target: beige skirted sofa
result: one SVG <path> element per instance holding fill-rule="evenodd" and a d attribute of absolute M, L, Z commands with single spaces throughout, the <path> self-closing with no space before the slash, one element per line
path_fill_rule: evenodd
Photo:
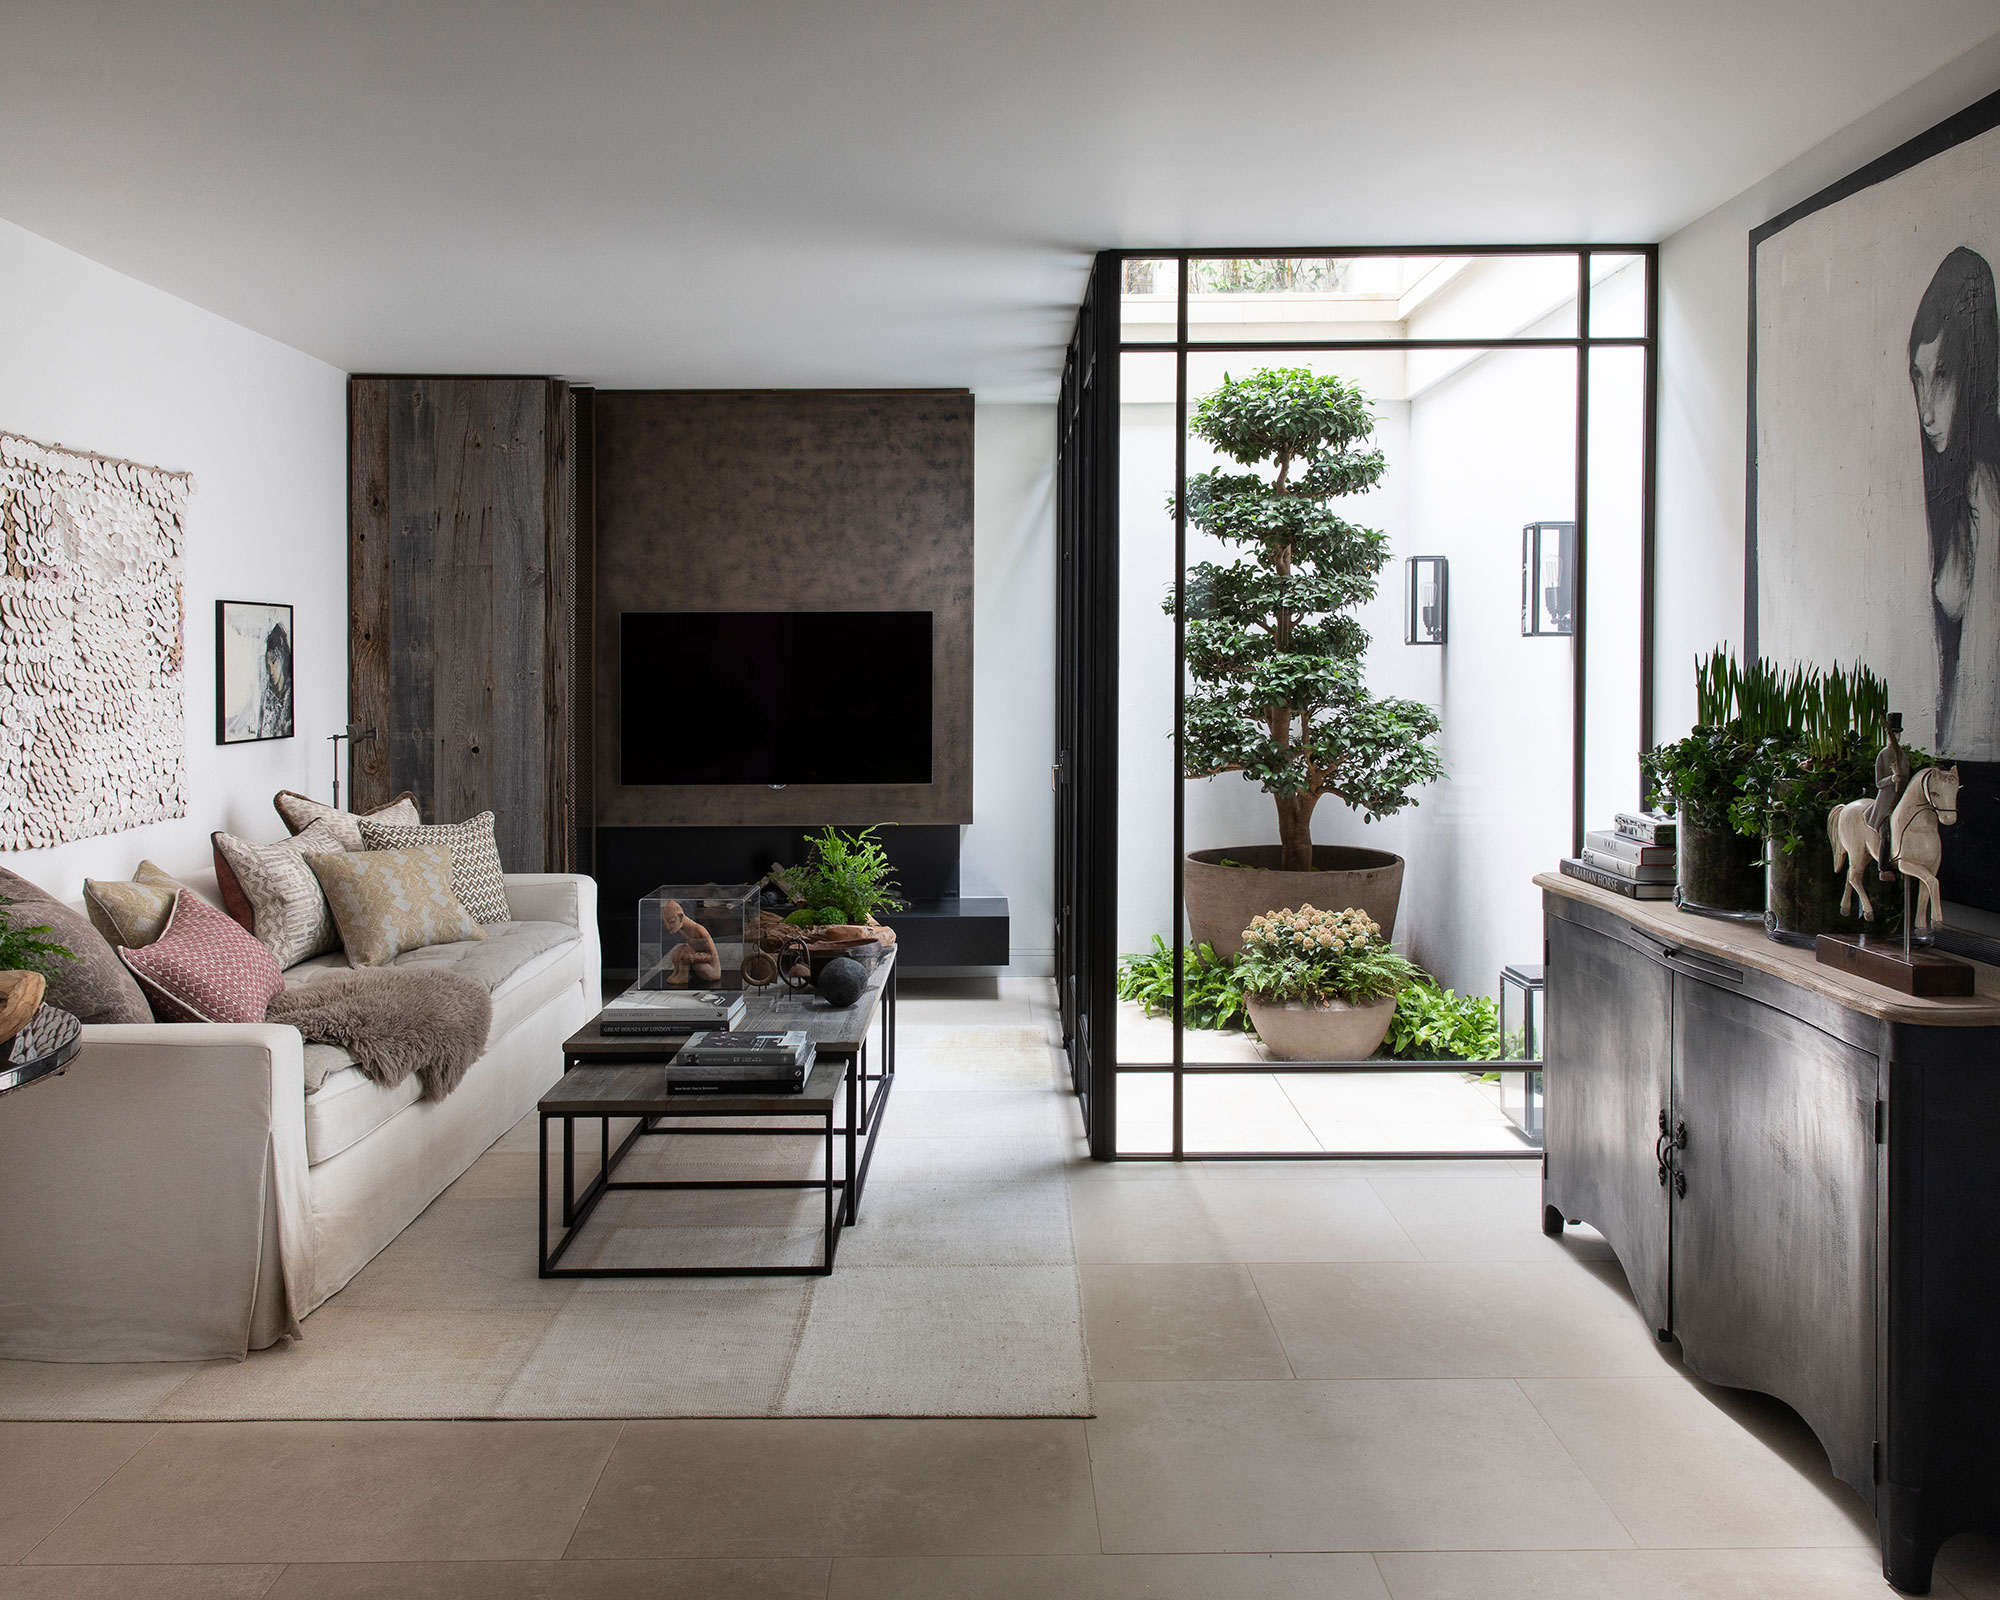
<path fill-rule="evenodd" d="M 456 969 L 489 985 L 494 1013 L 486 1050 L 447 1099 L 423 1102 L 414 1076 L 393 1090 L 377 1086 L 337 1047 L 304 1044 L 296 1028 L 272 1024 L 124 1024 L 85 1027 L 82 1050 L 66 1072 L 0 1099 L 0 1357 L 55 1361 L 131 1361 L 236 1358 L 302 1332 L 301 1322 L 356 1274 L 535 1104 L 561 1074 L 561 1043 L 601 1007 L 595 881 L 570 874 L 515 874 L 504 878 L 512 921 L 486 926 L 487 941 L 412 950 L 397 962 Z M 285 975 L 288 987 L 347 964 L 339 954 L 300 964 Z M 213 897 L 214 881 L 189 875 L 188 886 Z M 524 1229 L 523 1255 L 536 1246 Z"/>

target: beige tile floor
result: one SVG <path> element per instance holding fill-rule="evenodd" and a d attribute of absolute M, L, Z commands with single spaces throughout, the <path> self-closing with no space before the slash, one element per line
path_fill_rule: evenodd
<path fill-rule="evenodd" d="M 1867 1516 L 1794 1415 L 1775 1402 L 1692 1380 L 1635 1316 L 1616 1262 L 1588 1231 L 1544 1239 L 1530 1163 L 1096 1166 L 1076 1154 L 1068 1173 L 1099 1406 L 1092 1420 L 956 1420 L 36 1424 L 0 1425 L 0 1597 L 668 1597 L 673 1600 L 1576 1600 L 1830 1600 L 1884 1595 Z M 1041 985 L 908 998 L 904 1021 L 1047 1024 Z M 1935 1594 L 2000 1600 L 2000 1542 L 1967 1536 L 1946 1549 Z"/>

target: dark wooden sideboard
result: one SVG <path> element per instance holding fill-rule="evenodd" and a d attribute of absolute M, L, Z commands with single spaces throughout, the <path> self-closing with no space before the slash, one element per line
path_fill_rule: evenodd
<path fill-rule="evenodd" d="M 1624 1267 L 1640 1311 L 1701 1378 L 1772 1394 L 1794 1408 L 1819 1437 L 1833 1468 L 1876 1512 L 1886 1578 L 1905 1592 L 1927 1593 L 1937 1547 L 1956 1531 L 2000 1527 L 2000 968 L 1980 966 L 1972 998 L 1922 1001 L 1848 979 L 1747 925 L 1697 918 L 1658 903 L 1637 903 L 1557 875 L 1543 875 L 1546 963 L 1544 1229 L 1585 1221 L 1602 1232 Z"/>

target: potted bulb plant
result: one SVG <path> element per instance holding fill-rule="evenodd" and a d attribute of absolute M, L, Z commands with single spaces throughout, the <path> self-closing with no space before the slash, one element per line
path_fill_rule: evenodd
<path fill-rule="evenodd" d="M 1185 862 L 1186 909 L 1193 941 L 1232 957 L 1253 914 L 1312 901 L 1363 908 L 1385 931 L 1393 931 L 1404 863 L 1392 852 L 1313 844 L 1310 821 L 1320 800 L 1331 795 L 1374 821 L 1408 807 L 1413 789 L 1444 776 L 1432 742 L 1440 727 L 1436 711 L 1416 701 L 1370 694 L 1361 667 L 1370 638 L 1350 612 L 1373 597 L 1388 551 L 1384 534 L 1348 522 L 1335 502 L 1374 487 L 1384 474 L 1384 457 L 1368 445 L 1374 415 L 1363 391 L 1338 377 L 1301 370 L 1264 370 L 1223 384 L 1194 407 L 1191 430 L 1244 471 L 1217 468 L 1187 479 L 1186 516 L 1200 530 L 1245 554 L 1229 565 L 1201 562 L 1186 572 L 1186 661 L 1192 684 L 1185 703 L 1186 777 L 1239 772 L 1261 785 L 1277 804 L 1279 842 L 1191 852 Z"/>
<path fill-rule="evenodd" d="M 1293 1061 L 1348 1061 L 1369 1058 L 1384 1041 L 1396 1013 L 1399 990 L 1425 977 L 1420 968 L 1392 949 L 1381 926 L 1366 911 L 1350 908 L 1336 912 L 1316 910 L 1310 904 L 1257 916 L 1241 933 L 1242 946 L 1236 969 L 1255 1028 L 1275 1059 Z"/>
<path fill-rule="evenodd" d="M 1730 810 L 1741 794 L 1740 784 L 1758 743 L 1778 730 L 1763 723 L 1773 704 L 1774 672 L 1761 660 L 1745 670 L 1719 646 L 1706 661 L 1696 662 L 1697 724 L 1685 737 L 1644 753 L 1642 767 L 1649 793 L 1676 813 L 1677 875 L 1674 903 L 1684 910 L 1704 915 L 1743 919 L 1761 915 L 1765 894 L 1761 841 L 1738 832 L 1731 820 Z"/>
<path fill-rule="evenodd" d="M 1864 665 L 1847 672 L 1836 665 L 1826 673 L 1799 667 L 1771 676 L 1771 706 L 1755 718 L 1774 731 L 1756 743 L 1730 815 L 1739 831 L 1763 842 L 1766 882 L 1765 928 L 1770 938 L 1809 947 L 1820 933 L 1863 931 L 1858 914 L 1842 915 L 1840 905 L 1844 874 L 1834 868 L 1827 827 L 1831 808 L 1873 794 L 1875 756 L 1884 738 L 1888 699 L 1886 686 Z M 1900 920 L 1899 907 L 1889 906 L 1868 931 L 1883 933 Z"/>

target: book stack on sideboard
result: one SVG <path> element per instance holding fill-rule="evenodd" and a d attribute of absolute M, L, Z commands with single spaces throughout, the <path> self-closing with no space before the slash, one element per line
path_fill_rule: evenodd
<path fill-rule="evenodd" d="M 1673 896 L 1677 873 L 1675 819 L 1650 813 L 1618 812 L 1612 828 L 1588 831 L 1582 856 L 1562 859 L 1560 872 L 1635 900 L 1669 900 Z"/>

